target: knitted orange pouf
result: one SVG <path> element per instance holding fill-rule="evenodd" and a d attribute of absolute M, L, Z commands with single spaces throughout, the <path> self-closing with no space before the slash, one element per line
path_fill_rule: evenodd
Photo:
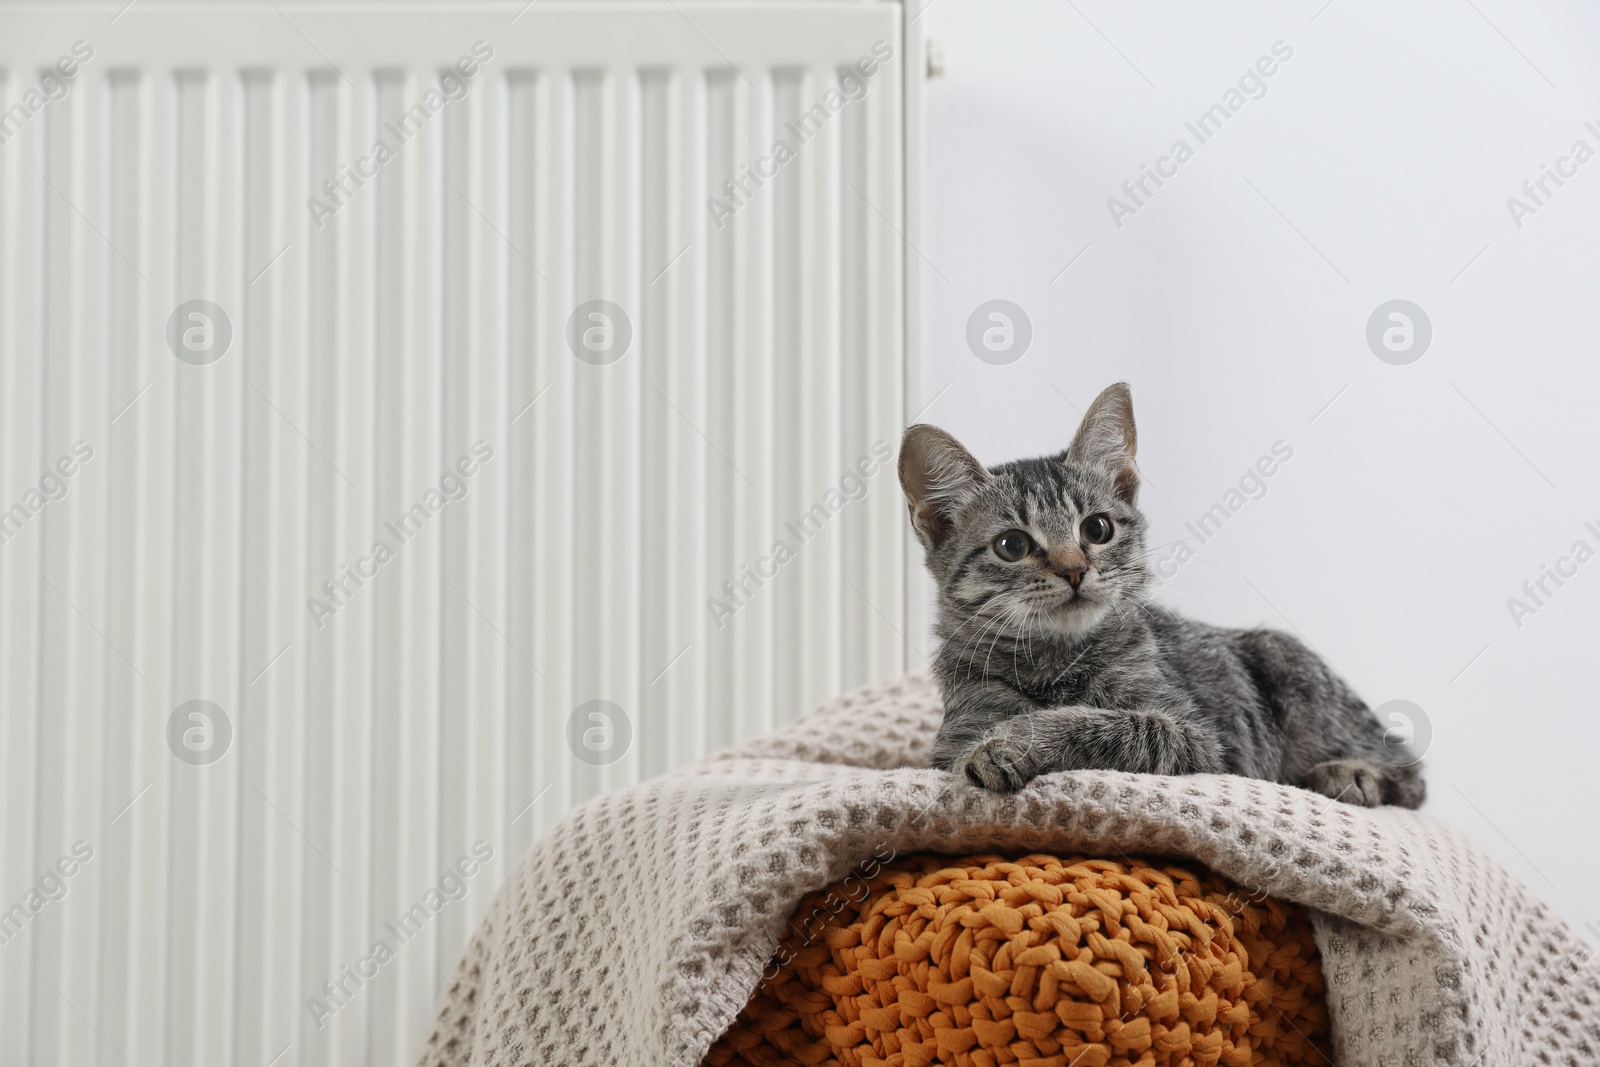
<path fill-rule="evenodd" d="M 771 968 L 737 1020 L 703 1061 L 711 1067 L 917 1067 L 929 1063 L 969 1067 L 1191 1067 L 1332 1064 L 1319 956 L 1303 909 L 1245 891 L 1206 870 L 1138 858 L 1111 861 L 1035 854 L 1012 860 L 987 854 L 957 858 L 920 854 L 890 860 L 807 897 L 800 903 Z"/>

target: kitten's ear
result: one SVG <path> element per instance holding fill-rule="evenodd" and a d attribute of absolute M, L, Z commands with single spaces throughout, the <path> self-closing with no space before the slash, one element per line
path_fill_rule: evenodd
<path fill-rule="evenodd" d="M 918 423 L 908 428 L 903 436 L 898 466 L 899 478 L 907 500 L 912 525 L 924 547 L 931 551 L 949 535 L 956 510 L 987 476 L 983 467 L 952 435 L 932 425 Z"/>
<path fill-rule="evenodd" d="M 1137 495 L 1139 479 L 1135 458 L 1136 448 L 1136 432 L 1129 385 L 1118 383 L 1106 388 L 1089 407 L 1065 456 L 1068 462 L 1108 470 L 1115 478 L 1118 496 L 1131 504 Z"/>

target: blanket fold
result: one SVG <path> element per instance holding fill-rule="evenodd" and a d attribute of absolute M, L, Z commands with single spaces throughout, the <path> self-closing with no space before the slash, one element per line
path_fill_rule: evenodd
<path fill-rule="evenodd" d="M 886 854 L 1057 851 L 1162 854 L 1202 864 L 1243 886 L 1312 908 L 1339 1064 L 1487 1066 L 1538 1063 L 1600 1064 L 1600 982 L 1585 940 L 1464 836 L 1413 811 L 1351 807 L 1306 791 L 1236 776 L 1157 777 L 1106 771 L 1046 775 L 1015 796 L 992 795 L 924 765 L 942 712 L 932 682 L 920 675 L 849 693 L 788 727 L 651 782 L 598 798 L 575 811 L 532 850 L 501 888 L 445 992 L 421 1062 L 426 1067 L 518 1067 L 534 1065 L 695 1067 L 754 991 L 799 898 Z"/>

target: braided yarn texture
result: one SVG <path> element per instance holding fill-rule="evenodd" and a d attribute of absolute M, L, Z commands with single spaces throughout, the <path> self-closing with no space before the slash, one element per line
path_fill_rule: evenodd
<path fill-rule="evenodd" d="M 762 982 L 801 899 L 877 861 L 928 853 L 950 855 L 1160 856 L 1202 866 L 1249 892 L 1305 908 L 1320 952 L 1333 1062 L 1348 1067 L 1593 1067 L 1600 1062 L 1600 972 L 1584 938 L 1466 837 L 1416 811 L 1355 808 L 1300 789 L 1228 775 L 1150 776 L 1110 772 L 1066 772 L 1041 776 L 1016 795 L 993 795 L 926 764 L 942 711 L 936 689 L 924 675 L 856 689 L 780 730 L 636 787 L 605 794 L 575 809 L 510 871 L 439 999 L 435 1022 L 419 1062 L 430 1067 L 696 1067 L 736 1020 Z"/>
<path fill-rule="evenodd" d="M 1034 854 L 1011 861 L 997 856 L 947 857 L 920 855 L 894 860 L 868 881 L 852 877 L 807 897 L 796 911 L 776 958 L 783 961 L 705 1058 L 705 1067 L 895 1067 L 944 1063 L 962 1067 L 1191 1067 L 1284 1067 L 1332 1062 L 1324 1044 L 1328 1023 L 1319 958 L 1304 909 L 1267 898 L 1256 900 L 1215 874 L 1132 857 L 1117 862 Z"/>

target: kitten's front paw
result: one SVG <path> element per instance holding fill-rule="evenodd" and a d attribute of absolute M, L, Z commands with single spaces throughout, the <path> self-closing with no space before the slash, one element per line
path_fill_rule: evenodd
<path fill-rule="evenodd" d="M 991 737 L 977 745 L 956 768 L 972 785 L 1002 793 L 1013 793 L 1024 787 L 1035 775 L 1027 749 L 1013 739 L 1002 737 Z"/>
<path fill-rule="evenodd" d="M 1377 807 L 1384 803 L 1386 768 L 1361 760 L 1332 760 L 1311 767 L 1302 784 L 1305 788 L 1331 798 L 1355 805 Z"/>

